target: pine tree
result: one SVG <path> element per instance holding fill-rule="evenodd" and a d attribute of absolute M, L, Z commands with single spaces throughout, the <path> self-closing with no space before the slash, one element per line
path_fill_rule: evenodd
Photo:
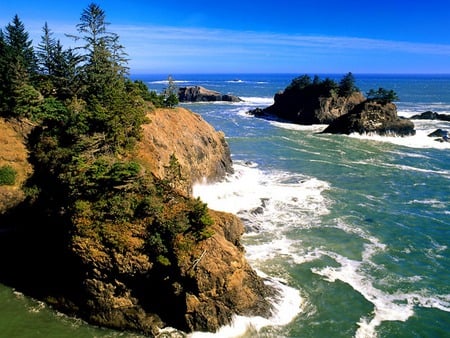
<path fill-rule="evenodd" d="M 29 35 L 26 31 L 24 25 L 17 15 L 15 15 L 12 22 L 6 26 L 6 30 L 4 38 L 9 50 L 10 58 L 10 65 L 14 74 L 14 80 L 18 81 L 27 82 L 36 74 L 37 64 L 32 45 L 32 40 L 29 39 Z"/>
<path fill-rule="evenodd" d="M 77 29 L 81 36 L 74 37 L 85 42 L 81 48 L 83 59 L 83 66 L 81 70 L 83 75 L 83 89 L 80 94 L 87 106 L 84 115 L 84 120 L 88 122 L 90 134 L 103 135 L 105 141 L 102 150 L 110 152 L 119 152 L 132 146 L 139 137 L 141 132 L 140 126 L 145 120 L 144 100 L 134 91 L 128 89 L 126 76 L 128 69 L 125 65 L 127 61 L 123 47 L 119 42 L 118 35 L 107 31 L 108 24 L 105 13 L 98 5 L 91 3 L 82 13 Z"/>
<path fill-rule="evenodd" d="M 352 73 L 350 72 L 349 72 L 342 78 L 339 84 L 339 95 L 342 96 L 348 96 L 355 92 L 359 90 L 356 86 L 355 83 L 355 79 Z"/>
<path fill-rule="evenodd" d="M 27 102 L 28 98 L 33 97 L 33 106 L 36 98 L 40 95 L 33 87 L 33 80 L 36 78 L 37 64 L 29 34 L 25 31 L 25 27 L 17 15 L 15 15 L 11 23 L 7 25 L 4 32 L 2 32 L 0 46 L 1 52 L 0 69 L 1 73 L 0 78 L 1 82 L 0 89 L 2 99 L 0 108 L 2 115 L 11 116 L 18 116 L 27 111 Z M 27 95 L 32 92 L 34 95 Z"/>

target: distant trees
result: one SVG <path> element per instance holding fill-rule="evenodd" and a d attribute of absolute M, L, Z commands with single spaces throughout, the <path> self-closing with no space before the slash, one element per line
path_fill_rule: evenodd
<path fill-rule="evenodd" d="M 168 78 L 168 84 L 163 93 L 163 106 L 171 108 L 175 106 L 179 103 L 178 95 L 177 91 L 178 91 L 177 87 L 171 75 L 169 75 Z"/>
<path fill-rule="evenodd" d="M 371 89 L 367 92 L 367 96 L 368 100 L 374 101 L 382 103 L 389 103 L 394 101 L 398 101 L 399 99 L 395 91 L 391 90 L 388 90 L 380 87 L 378 90 Z"/>
<path fill-rule="evenodd" d="M 352 94 L 354 92 L 359 91 L 355 84 L 355 79 L 352 73 L 350 72 L 349 72 L 340 80 L 339 85 L 339 95 L 342 96 L 348 96 Z"/>
<path fill-rule="evenodd" d="M 318 75 L 315 75 L 313 79 L 307 74 L 294 78 L 286 88 L 284 93 L 295 92 L 308 92 L 308 95 L 315 96 L 329 97 L 334 95 L 345 96 L 350 96 L 354 92 L 359 91 L 355 84 L 355 79 L 352 73 L 348 72 L 338 83 L 328 77 L 322 80 Z"/>

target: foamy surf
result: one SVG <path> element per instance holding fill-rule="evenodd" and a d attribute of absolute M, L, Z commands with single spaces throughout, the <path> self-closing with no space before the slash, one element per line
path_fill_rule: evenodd
<path fill-rule="evenodd" d="M 190 338 L 200 338 L 225 337 L 229 338 L 238 337 L 255 337 L 262 328 L 270 326 L 272 327 L 283 326 L 289 324 L 295 316 L 302 312 L 304 302 L 300 296 L 298 291 L 285 285 L 281 280 L 279 280 L 265 276 L 262 272 L 258 271 L 261 276 L 267 278 L 266 283 L 279 291 L 279 296 L 273 305 L 274 307 L 273 316 L 267 319 L 262 317 L 254 317 L 234 316 L 231 324 L 221 327 L 216 333 L 200 332 L 194 332 L 187 335 Z"/>
<path fill-rule="evenodd" d="M 248 162 L 234 162 L 234 173 L 221 182 L 212 185 L 200 184 L 194 186 L 193 193 L 195 197 L 199 197 L 213 209 L 232 213 L 241 216 L 247 229 L 247 233 L 244 237 L 247 258 L 250 263 L 263 278 L 276 289 L 280 291 L 278 298 L 273 300 L 274 308 L 273 316 L 268 319 L 257 317 L 235 317 L 232 324 L 223 328 L 215 334 L 205 333 L 194 333 L 189 337 L 223 337 L 254 336 L 261 328 L 269 326 L 273 327 L 287 325 L 303 310 L 305 303 L 300 296 L 299 291 L 291 287 L 284 281 L 278 277 L 267 276 L 262 270 L 266 261 L 279 258 L 288 257 L 294 260 L 300 260 L 295 251 L 295 243 L 283 233 L 295 226 L 302 225 L 306 227 L 310 226 L 312 218 L 318 222 L 318 217 L 328 212 L 326 199 L 322 196 L 322 192 L 330 187 L 327 183 L 313 178 L 279 171 L 273 172 L 264 172 L 259 169 L 256 163 Z"/>
<path fill-rule="evenodd" d="M 359 228 L 351 228 L 343 222 L 339 220 L 337 228 L 347 232 L 355 234 L 366 240 L 368 243 L 364 245 L 364 249 L 361 261 L 353 260 L 333 252 L 323 251 L 319 250 L 317 256 L 328 256 L 341 265 L 338 267 L 311 268 L 312 272 L 323 277 L 327 281 L 333 283 L 338 280 L 347 284 L 360 294 L 373 305 L 374 309 L 372 313 L 368 316 L 361 317 L 357 324 L 358 328 L 355 333 L 354 338 L 374 338 L 378 337 L 377 329 L 384 321 L 399 321 L 404 322 L 414 315 L 414 308 L 418 306 L 429 308 L 435 308 L 443 311 L 450 312 L 450 295 L 432 295 L 426 290 L 421 290 L 420 293 L 397 292 L 392 294 L 381 290 L 376 287 L 373 278 L 364 274 L 364 266 L 375 264 L 370 260 L 374 255 L 382 251 L 386 250 L 387 247 L 376 238 Z M 414 276 L 409 278 L 411 283 L 421 279 L 421 276 Z"/>

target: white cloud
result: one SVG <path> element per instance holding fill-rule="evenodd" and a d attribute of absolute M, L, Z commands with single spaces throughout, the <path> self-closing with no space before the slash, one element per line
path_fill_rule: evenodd
<path fill-rule="evenodd" d="M 290 69 L 308 66 L 330 71 L 326 69 L 340 64 L 345 71 L 363 69 L 376 72 L 376 66 L 382 67 L 391 63 L 394 70 L 403 67 L 417 59 L 416 66 L 434 67 L 439 71 L 439 62 L 444 63 L 450 55 L 450 45 L 351 37 L 296 34 L 281 34 L 266 32 L 242 31 L 219 29 L 142 25 L 111 25 L 110 29 L 119 35 L 121 41 L 129 55 L 131 68 L 155 70 L 192 71 L 204 70 L 209 67 L 209 71 L 240 71 L 245 70 L 258 71 L 258 67 L 267 69 L 272 67 L 273 71 L 286 71 Z M 76 33 L 76 26 L 63 25 L 53 26 L 49 23 L 50 28 L 66 47 L 74 43 L 65 37 L 64 33 Z M 30 34 L 35 43 L 39 42 L 43 24 L 31 26 Z M 449 64 L 440 68 L 450 73 Z M 429 58 L 434 62 L 426 62 Z"/>

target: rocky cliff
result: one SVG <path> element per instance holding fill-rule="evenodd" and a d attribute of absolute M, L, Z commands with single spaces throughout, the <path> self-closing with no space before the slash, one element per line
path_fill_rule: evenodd
<path fill-rule="evenodd" d="M 365 100 L 364 95 L 360 92 L 354 92 L 349 95 L 340 96 L 336 94 L 322 93 L 304 89 L 296 90 L 291 89 L 274 95 L 274 104 L 263 109 L 256 109 L 249 112 L 257 117 L 276 118 L 295 123 L 308 125 L 315 124 L 328 124 L 338 117 L 347 113 L 357 105 Z"/>
<path fill-rule="evenodd" d="M 410 120 L 398 117 L 396 105 L 393 103 L 380 103 L 368 100 L 358 105 L 348 113 L 334 120 L 322 133 L 337 133 L 342 134 L 361 133 L 375 133 L 381 135 L 391 135 L 406 136 L 415 134 L 414 125 Z"/>
<path fill-rule="evenodd" d="M 196 182 L 212 182 L 224 177 L 228 173 L 233 171 L 229 148 L 223 132 L 217 131 L 197 114 L 183 108 L 170 109 L 155 109 L 149 115 L 151 123 L 144 125 L 144 136 L 138 147 L 138 158 L 147 163 L 153 174 L 160 178 L 164 178 L 171 155 L 175 155 L 182 167 L 182 175 L 185 180 L 187 190 Z"/>
<path fill-rule="evenodd" d="M 189 197 L 189 188 L 198 180 L 215 181 L 232 170 L 228 147 L 221 132 L 217 132 L 199 116 L 183 108 L 154 110 L 149 116 L 151 122 L 144 126 L 144 138 L 132 155 L 144 168 L 137 184 L 115 187 L 98 201 L 83 201 L 77 205 L 77 212 L 68 219 L 63 210 L 54 211 L 30 198 L 25 204 L 9 203 L 1 196 L 5 211 L 0 217 L 0 282 L 50 304 L 56 309 L 94 324 L 124 330 L 135 331 L 155 336 L 163 326 L 170 326 L 185 331 L 216 331 L 219 327 L 230 323 L 234 315 L 269 316 L 271 312 L 269 297 L 274 293 L 247 263 L 240 240 L 244 226 L 236 216 L 207 209 L 202 202 Z M 11 127 L 7 129 L 11 136 L 2 140 L 0 157 L 4 163 L 11 163 L 17 158 L 21 174 L 14 189 L 20 190 L 21 184 L 31 170 L 26 153 L 25 138 Z M 183 179 L 174 191 L 166 186 L 174 183 L 164 181 L 171 154 L 177 158 Z M 18 152 L 13 156 L 7 157 L 7 145 L 17 141 Z M 106 211 L 107 218 L 98 218 L 94 211 L 99 206 Z M 113 202 L 118 195 L 122 204 L 117 205 Z"/>

